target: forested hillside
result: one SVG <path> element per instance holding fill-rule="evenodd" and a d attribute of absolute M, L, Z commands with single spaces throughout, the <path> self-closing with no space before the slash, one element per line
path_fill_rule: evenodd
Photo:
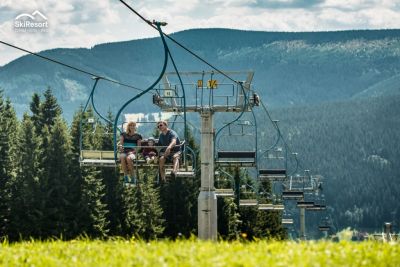
<path fill-rule="evenodd" d="M 380 229 L 385 221 L 391 221 L 399 222 L 400 217 L 400 208 L 398 204 L 400 200 L 400 139 L 400 96 L 393 97 L 381 97 L 317 105 L 297 108 L 275 109 L 271 111 L 273 117 L 280 120 L 280 128 L 293 152 L 299 152 L 301 167 L 309 169 L 315 174 L 320 174 L 324 176 L 324 192 L 326 200 L 337 226 L 343 228 L 347 226 Z"/>

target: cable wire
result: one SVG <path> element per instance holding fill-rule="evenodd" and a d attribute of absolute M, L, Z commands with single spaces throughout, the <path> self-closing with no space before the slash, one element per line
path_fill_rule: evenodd
<path fill-rule="evenodd" d="M 38 57 L 45 60 L 55 63 L 60 65 L 74 70 L 93 77 L 97 77 L 102 79 L 103 80 L 120 85 L 126 87 L 134 89 L 139 91 L 143 91 L 143 89 L 138 88 L 134 86 L 120 82 L 116 80 L 99 75 L 79 68 L 73 66 L 62 62 L 39 54 L 25 49 L 11 44 L 0 40 L 0 44 L 1 43 L 8 46 L 13 48 L 27 53 Z"/>
<path fill-rule="evenodd" d="M 198 55 L 170 36 L 163 32 L 162 34 L 167 38 L 186 51 L 207 65 L 228 79 L 235 83 L 239 83 L 221 70 L 216 67 Z M 129 9 L 142 19 L 144 21 L 152 27 L 157 30 L 156 26 L 149 20 L 145 18 L 141 15 L 134 9 L 124 1 L 122 0 L 118 0 L 122 3 Z M 164 26 L 167 24 L 165 23 L 162 25 Z"/>

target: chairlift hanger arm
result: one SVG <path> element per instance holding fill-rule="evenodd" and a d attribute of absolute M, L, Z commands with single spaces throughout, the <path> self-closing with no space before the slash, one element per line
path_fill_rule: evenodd
<path fill-rule="evenodd" d="M 116 135 L 118 120 L 119 117 L 125 107 L 132 102 L 148 92 L 153 89 L 156 84 L 160 81 L 165 72 L 167 66 L 168 58 L 168 47 L 166 43 L 165 39 L 160 26 L 161 25 L 157 24 L 157 28 L 159 32 L 163 44 L 164 52 L 164 63 L 162 69 L 158 78 L 145 90 L 138 94 L 134 97 L 126 102 L 120 109 L 117 113 L 114 122 L 114 155 L 116 160 L 117 158 L 117 142 Z"/>
<path fill-rule="evenodd" d="M 80 137 L 79 141 L 80 151 L 82 151 L 83 143 L 83 131 L 82 127 L 83 123 L 84 114 L 88 106 L 90 100 L 96 87 L 98 83 L 99 79 L 98 77 L 94 77 L 95 81 L 92 88 L 91 92 L 82 112 L 80 120 L 80 127 L 79 125 L 80 133 Z"/>

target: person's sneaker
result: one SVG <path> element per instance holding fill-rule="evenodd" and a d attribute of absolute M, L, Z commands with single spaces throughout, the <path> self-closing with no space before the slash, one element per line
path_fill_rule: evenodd
<path fill-rule="evenodd" d="M 124 183 L 127 184 L 129 183 L 129 179 L 128 175 L 125 175 L 124 178 Z"/>
<path fill-rule="evenodd" d="M 132 184 L 136 184 L 136 182 L 137 182 L 135 177 L 133 176 L 132 175 L 130 182 Z"/>

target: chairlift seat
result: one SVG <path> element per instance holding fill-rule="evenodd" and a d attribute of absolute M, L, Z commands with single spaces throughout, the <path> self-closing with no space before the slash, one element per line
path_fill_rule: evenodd
<path fill-rule="evenodd" d="M 217 158 L 216 163 L 222 166 L 230 166 L 234 165 L 238 166 L 251 167 L 255 166 L 256 160 L 256 152 L 254 151 L 218 151 L 217 154 Z"/>
<path fill-rule="evenodd" d="M 286 179 L 286 169 L 260 169 L 259 172 L 259 178 L 261 179 L 278 180 L 282 180 Z"/>
<path fill-rule="evenodd" d="M 297 203 L 297 207 L 300 208 L 306 208 L 313 207 L 315 203 L 311 201 L 298 201 Z"/>
<path fill-rule="evenodd" d="M 282 220 L 282 224 L 287 225 L 295 223 L 294 222 L 292 218 L 283 218 Z"/>
<path fill-rule="evenodd" d="M 273 204 L 267 203 L 269 204 L 259 204 L 258 209 L 261 210 L 282 210 L 284 209 L 284 205 L 280 204 Z"/>
<path fill-rule="evenodd" d="M 190 169 L 181 168 L 176 172 L 175 177 L 180 178 L 193 178 L 195 175 L 194 171 Z M 171 177 L 172 171 L 172 169 L 170 170 L 167 169 L 166 172 L 166 177 Z"/>
<path fill-rule="evenodd" d="M 258 203 L 257 199 L 241 199 L 239 202 L 239 206 L 245 207 L 256 206 L 258 205 Z"/>
<path fill-rule="evenodd" d="M 329 231 L 330 230 L 330 226 L 321 225 L 317 228 L 321 231 Z"/>
<path fill-rule="evenodd" d="M 114 151 L 110 151 L 90 150 L 83 150 L 81 151 L 80 164 L 82 166 L 103 167 L 116 167 L 117 164 L 114 158 Z"/>
<path fill-rule="evenodd" d="M 215 189 L 215 195 L 218 197 L 232 197 L 234 196 L 234 192 L 232 188 L 224 189 L 226 188 L 221 188 L 219 189 Z"/>
<path fill-rule="evenodd" d="M 307 210 L 314 211 L 321 211 L 326 209 L 326 205 L 324 205 L 314 204 L 314 205 L 310 207 L 306 207 Z"/>
<path fill-rule="evenodd" d="M 298 191 L 291 190 L 289 191 L 283 191 L 282 194 L 282 198 L 285 199 L 303 199 L 304 197 L 304 192 L 302 191 Z"/>

